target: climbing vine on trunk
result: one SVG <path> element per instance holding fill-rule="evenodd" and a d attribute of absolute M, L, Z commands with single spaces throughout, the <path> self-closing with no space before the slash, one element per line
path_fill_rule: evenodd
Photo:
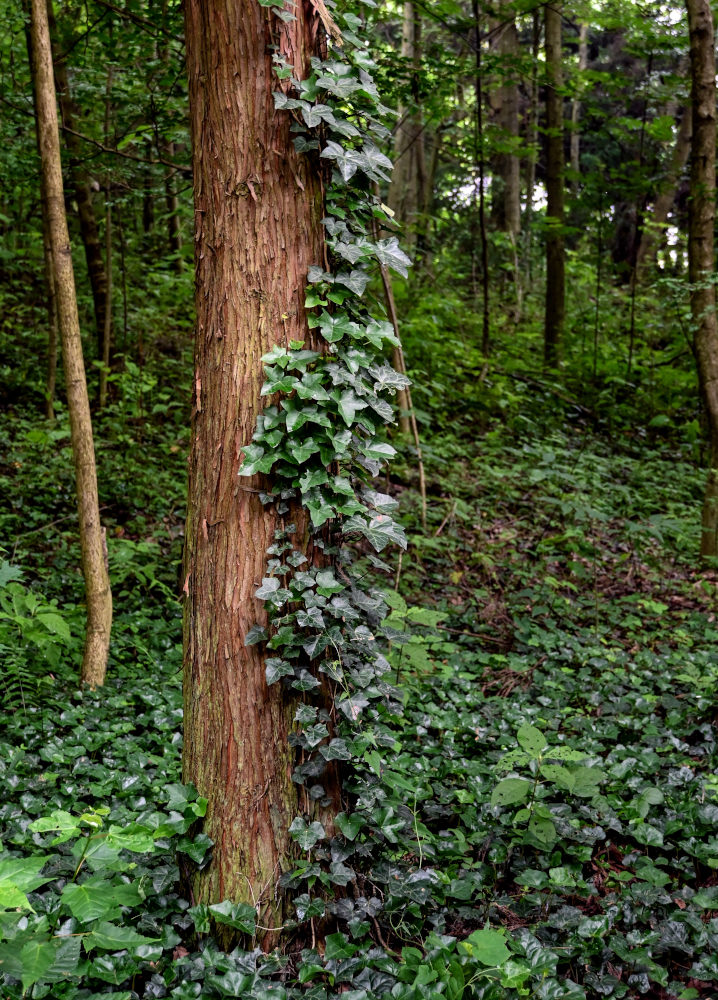
<path fill-rule="evenodd" d="M 297 501 L 308 514 L 314 551 L 323 550 L 322 566 L 308 560 L 306 540 L 293 522 L 282 525 L 267 552 L 266 574 L 254 596 L 266 602 L 268 626 L 257 625 L 247 637 L 247 644 L 264 644 L 267 683 L 280 683 L 301 698 L 291 739 L 300 752 L 293 778 L 303 789 L 303 811 L 289 828 L 303 856 L 279 882 L 295 890 L 346 884 L 355 874 L 347 864 L 359 824 L 380 829 L 385 818 L 380 808 L 358 820 L 344 811 L 332 818 L 333 831 L 319 821 L 309 803 L 330 804 L 323 778 L 328 762 L 361 759 L 382 737 L 379 707 L 397 695 L 386 677 L 389 665 L 378 640 L 387 609 L 381 592 L 362 586 L 352 570 L 352 542 L 363 541 L 378 553 L 391 543 L 407 546 L 404 531 L 393 518 L 397 503 L 370 483 L 395 450 L 382 437 L 381 428 L 394 420 L 390 397 L 408 386 L 408 379 L 386 363 L 385 350 L 398 344 L 391 323 L 371 313 L 365 294 L 373 269 L 386 265 L 405 276 L 410 263 L 394 235 L 379 240 L 372 233 L 391 224 L 390 215 L 375 194 L 376 185 L 389 180 L 392 164 L 376 144 L 388 137 L 367 51 L 357 32 L 361 22 L 352 14 L 324 18 L 327 57 L 311 59 L 311 75 L 300 80 L 278 51 L 273 54 L 278 86 L 274 96 L 277 114 L 290 114 L 295 149 L 315 159 L 325 179 L 325 259 L 309 269 L 305 304 L 319 349 L 309 349 L 302 340 L 277 345 L 263 357 L 265 380 L 260 393 L 267 402 L 258 419 L 252 445 L 246 446 L 240 475 L 266 474 L 269 484 L 259 499 L 288 520 Z M 296 901 L 298 916 L 316 916 L 324 913 L 325 901 L 303 893 Z M 335 833 L 343 839 L 342 861 L 333 861 L 326 848 L 329 835 Z M 259 0 L 283 21 L 292 16 L 280 2 Z"/>

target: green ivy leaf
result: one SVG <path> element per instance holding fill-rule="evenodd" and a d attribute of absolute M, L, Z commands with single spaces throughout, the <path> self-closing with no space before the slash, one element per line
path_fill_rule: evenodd
<path fill-rule="evenodd" d="M 232 927 L 250 935 L 254 935 L 256 928 L 256 910 L 251 905 L 244 903 L 234 903 L 229 900 L 225 900 L 219 903 L 209 905 L 208 909 L 211 916 L 218 923 Z"/>

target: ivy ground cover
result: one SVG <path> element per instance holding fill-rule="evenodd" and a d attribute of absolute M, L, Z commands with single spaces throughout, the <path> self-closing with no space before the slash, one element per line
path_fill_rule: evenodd
<path fill-rule="evenodd" d="M 385 577 L 387 651 L 400 697 L 366 726 L 363 760 L 346 775 L 346 815 L 330 847 L 332 872 L 347 872 L 346 886 L 332 895 L 311 876 L 298 896 L 284 954 L 266 957 L 253 946 L 256 912 L 246 905 L 196 906 L 179 891 L 180 866 L 203 863 L 210 846 L 197 829 L 205 804 L 180 783 L 181 705 L 178 671 L 178 615 L 159 579 L 162 561 L 149 543 L 127 542 L 126 579 L 137 588 L 150 579 L 145 617 L 120 613 L 120 657 L 109 686 L 98 695 L 74 691 L 62 654 L 65 633 L 40 622 L 23 630 L 6 616 L 64 615 L 72 638 L 75 620 L 36 570 L 2 575 L 4 643 L 24 651 L 26 706 L 14 702 L 2 717 L 0 900 L 2 998 L 278 997 L 420 998 L 623 997 L 690 1000 L 718 996 L 718 789 L 715 741 L 716 683 L 714 577 L 691 566 L 700 480 L 677 456 L 656 452 L 642 459 L 568 432 L 541 440 L 498 437 L 484 441 L 481 454 L 436 440 L 430 450 L 435 485 L 427 533 L 411 533 L 411 552 Z M 226 956 L 212 943 L 211 922 L 229 924 L 244 934 L 244 945 Z M 405 482 L 391 484 L 410 520 L 415 497 Z"/>

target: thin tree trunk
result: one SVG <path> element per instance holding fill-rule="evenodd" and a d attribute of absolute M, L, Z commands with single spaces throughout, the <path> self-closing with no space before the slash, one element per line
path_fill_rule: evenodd
<path fill-rule="evenodd" d="M 529 107 L 526 138 L 528 150 L 526 165 L 526 201 L 524 221 L 525 267 L 527 282 L 530 283 L 532 262 L 531 258 L 533 227 L 533 207 L 538 150 L 537 145 L 538 134 L 539 100 L 538 73 L 541 27 L 540 11 L 537 7 L 533 14 L 532 39 L 532 64 Z"/>
<path fill-rule="evenodd" d="M 99 374 L 99 382 L 98 403 L 101 410 L 107 403 L 108 380 L 111 352 L 112 324 L 112 223 L 111 200 L 111 171 L 108 170 L 105 182 L 105 250 L 106 272 L 106 304 L 102 343 L 101 364 Z M 112 66 L 107 69 L 105 112 L 105 145 L 109 147 L 109 139 L 111 111 Z"/>
<path fill-rule="evenodd" d="M 578 61 L 578 78 L 575 90 L 576 94 L 571 103 L 570 163 L 571 171 L 571 185 L 574 197 L 578 195 L 580 176 L 580 123 L 581 102 L 580 95 L 582 88 L 583 74 L 587 68 L 588 60 L 588 25 L 582 21 L 579 30 Z"/>
<path fill-rule="evenodd" d="M 82 563 L 86 588 L 87 628 L 80 680 L 92 688 L 104 683 L 109 646 L 112 617 L 112 600 L 105 558 L 104 536 L 100 520 L 93 437 L 83 358 L 70 245 L 64 202 L 58 124 L 49 30 L 45 0 L 32 0 L 31 25 L 34 75 L 42 172 L 44 177 L 58 319 L 61 338 L 77 493 Z"/>
<path fill-rule="evenodd" d="M 425 203 L 426 175 L 423 129 L 419 90 L 421 62 L 421 15 L 411 0 L 406 0 L 403 10 L 401 58 L 411 66 L 411 101 L 406 105 L 399 105 L 398 120 L 394 138 L 394 168 L 388 194 L 388 205 L 393 211 L 397 222 L 406 227 L 405 240 L 411 247 L 416 239 L 416 225 Z"/>
<path fill-rule="evenodd" d="M 101 358 L 108 298 L 106 274 L 89 176 L 83 165 L 82 151 L 78 139 L 75 135 L 77 110 L 71 95 L 66 64 L 57 34 L 53 9 L 53 0 L 47 0 L 47 14 L 53 45 L 54 75 L 64 128 L 74 131 L 65 131 L 65 142 L 70 155 L 70 177 L 77 206 L 81 237 L 84 249 L 93 299 L 96 333 L 97 357 Z"/>
<path fill-rule="evenodd" d="M 197 325 L 185 567 L 184 751 L 183 773 L 209 801 L 203 829 L 215 842 L 211 864 L 190 879 L 197 903 L 231 899 L 256 904 L 263 927 L 280 928 L 284 908 L 277 883 L 292 854 L 288 828 L 297 810 L 297 793 L 291 777 L 295 754 L 288 741 L 292 723 L 292 705 L 278 684 L 267 687 L 261 646 L 244 644 L 251 626 L 267 621 L 262 602 L 253 596 L 265 572 L 265 554 L 280 523 L 259 501 L 258 490 L 266 487 L 266 477 L 238 478 L 243 449 L 251 441 L 261 407 L 262 357 L 278 341 L 312 341 L 303 304 L 308 267 L 323 261 L 323 198 L 316 162 L 293 151 L 289 114 L 274 112 L 270 14 L 254 0 L 186 0 L 185 12 L 194 180 Z M 294 67 L 294 77 L 306 78 L 314 16 L 308 3 L 295 6 L 296 19 L 278 29 L 280 52 Z M 290 514 L 311 560 L 315 557 L 302 511 Z M 272 946 L 278 935 L 262 931 L 263 947 Z"/>
<path fill-rule="evenodd" d="M 546 91 L 547 147 L 546 167 L 547 181 L 546 289 L 544 340 L 544 362 L 547 367 L 555 367 L 559 360 L 565 313 L 565 271 L 563 226 L 564 218 L 564 176 L 562 66 L 562 3 L 557 0 L 545 6 Z"/>
<path fill-rule="evenodd" d="M 56 388 L 58 352 L 58 335 L 57 310 L 52 258 L 52 242 L 50 233 L 45 173 L 41 170 L 40 178 L 44 268 L 48 322 L 48 336 L 45 405 L 45 416 L 48 421 L 55 422 L 54 403 Z M 33 101 L 35 113 L 36 139 L 38 157 L 41 156 L 39 121 L 34 76 L 33 78 Z M 26 24 L 26 42 L 29 65 L 33 66 L 32 43 L 30 27 Z M 26 16 L 29 11 L 29 0 L 23 0 L 23 11 Z"/>
<path fill-rule="evenodd" d="M 718 327 L 716 321 L 716 298 L 714 280 L 714 256 L 716 129 L 715 49 L 713 17 L 709 0 L 686 0 L 690 38 L 692 121 L 691 172 L 689 238 L 689 277 L 691 285 L 691 308 L 694 326 L 694 344 L 700 386 L 705 407 L 709 437 L 709 469 L 702 516 L 701 557 L 718 556 Z"/>
<path fill-rule="evenodd" d="M 498 19 L 491 33 L 491 43 L 498 60 L 498 76 L 489 96 L 490 108 L 502 142 L 513 147 L 512 151 L 501 151 L 494 156 L 492 178 L 492 211 L 492 215 L 497 228 L 513 237 L 514 241 L 518 238 L 521 224 L 520 215 L 520 160 L 515 148 L 518 144 L 518 110 L 519 102 L 516 64 L 519 54 L 519 43 L 515 17 L 512 8 L 513 0 L 503 0 L 497 12 Z"/>
<path fill-rule="evenodd" d="M 472 9 L 474 24 L 475 58 L 475 76 L 474 80 L 476 104 L 475 141 L 474 159 L 478 174 L 478 221 L 481 259 L 482 301 L 482 352 L 487 357 L 490 350 L 490 291 L 488 257 L 488 242 L 486 224 L 484 136 L 483 121 L 483 76 L 481 26 L 480 10 L 478 0 L 472 0 Z"/>
<path fill-rule="evenodd" d="M 683 109 L 683 114 L 666 176 L 659 186 L 654 203 L 650 221 L 644 226 L 637 254 L 636 267 L 639 273 L 639 278 L 643 278 L 648 267 L 655 262 L 657 247 L 676 196 L 677 185 L 690 153 L 692 128 L 692 111 L 690 107 Z"/>

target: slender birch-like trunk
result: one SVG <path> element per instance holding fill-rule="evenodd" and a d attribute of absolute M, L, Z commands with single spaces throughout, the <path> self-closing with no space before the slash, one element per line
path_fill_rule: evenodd
<path fill-rule="evenodd" d="M 49 29 L 45 0 L 31 0 L 31 31 L 40 156 L 46 202 L 58 322 L 61 338 L 77 495 L 82 563 L 86 589 L 87 626 L 80 680 L 92 688 L 103 684 L 106 671 L 112 619 L 112 600 L 107 569 L 103 532 L 100 519 L 94 447 L 77 305 L 70 243 L 65 212 L 57 112 Z"/>

